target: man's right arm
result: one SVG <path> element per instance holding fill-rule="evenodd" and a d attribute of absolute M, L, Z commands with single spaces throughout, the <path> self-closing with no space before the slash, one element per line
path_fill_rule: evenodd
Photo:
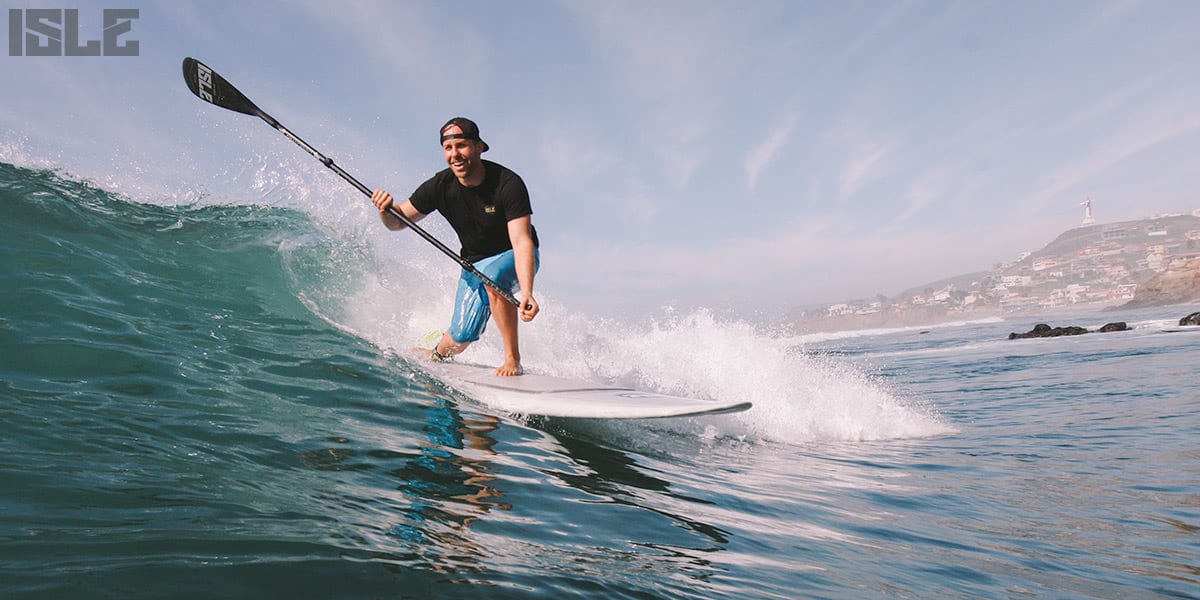
<path fill-rule="evenodd" d="M 388 209 L 393 206 L 393 197 L 383 189 L 376 189 L 371 196 L 372 203 L 379 209 L 382 222 L 389 230 L 396 231 L 406 228 L 405 223 L 391 213 Z M 415 208 L 409 198 L 395 207 L 398 211 L 411 221 L 415 223 L 426 216 Z"/>

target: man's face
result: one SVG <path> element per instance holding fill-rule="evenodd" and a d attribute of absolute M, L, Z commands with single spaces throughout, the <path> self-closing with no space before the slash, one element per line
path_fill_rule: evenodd
<path fill-rule="evenodd" d="M 457 178 L 463 179 L 477 172 L 482 166 L 479 157 L 482 145 L 479 141 L 457 138 L 453 138 L 443 141 L 443 147 L 444 155 L 447 163 Z M 463 134 L 462 130 L 456 125 L 452 125 L 441 132 L 443 136 L 448 135 Z"/>

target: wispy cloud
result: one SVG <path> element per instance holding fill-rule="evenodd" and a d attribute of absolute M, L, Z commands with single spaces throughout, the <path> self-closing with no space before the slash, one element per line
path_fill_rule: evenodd
<path fill-rule="evenodd" d="M 838 196 L 839 200 L 844 202 L 852 197 L 866 184 L 879 175 L 878 165 L 892 152 L 892 146 L 884 142 L 867 142 L 854 149 L 852 154 L 841 171 Z"/>
<path fill-rule="evenodd" d="M 1060 123 L 1058 129 L 1068 130 L 1092 124 L 1140 100 L 1153 93 L 1156 88 L 1161 89 L 1161 82 L 1158 75 L 1149 75 L 1112 89 L 1109 93 L 1102 97 L 1084 105 L 1072 115 Z"/>
<path fill-rule="evenodd" d="M 765 139 L 748 154 L 744 161 L 744 166 L 747 176 L 747 189 L 751 194 L 755 191 L 761 171 L 774 160 L 777 154 L 787 143 L 791 138 L 797 125 L 797 115 L 792 114 L 772 123 Z"/>
<path fill-rule="evenodd" d="M 898 143 L 892 136 L 857 113 L 847 112 L 834 122 L 819 138 L 815 151 L 822 160 L 832 165 L 836 173 L 836 199 L 843 203 L 852 197 L 869 182 L 881 176 L 886 159 L 892 154 Z"/>
<path fill-rule="evenodd" d="M 895 231 L 926 209 L 943 199 L 947 191 L 949 174 L 946 168 L 934 168 L 924 172 L 910 183 L 904 196 L 905 206 L 900 213 L 891 218 L 890 223 L 884 228 L 888 231 Z"/>

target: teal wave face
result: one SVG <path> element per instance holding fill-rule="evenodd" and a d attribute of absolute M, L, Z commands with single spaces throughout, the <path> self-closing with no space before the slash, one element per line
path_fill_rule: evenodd
<path fill-rule="evenodd" d="M 19 377 L 70 381 L 88 373 L 105 372 L 116 355 L 131 352 L 191 353 L 181 348 L 198 347 L 219 319 L 235 314 L 245 319 L 306 319 L 306 312 L 289 291 L 277 248 L 280 238 L 306 226 L 303 216 L 278 210 L 244 207 L 178 208 L 151 206 L 127 201 L 95 187 L 44 172 L 32 172 L 6 166 L 0 167 L 0 215 L 9 230 L 1 242 L 0 284 L 6 291 L 0 310 L 6 322 L 3 363 Z"/>
<path fill-rule="evenodd" d="M 146 405 L 188 405 L 195 402 L 232 403 L 255 397 L 272 413 L 271 399 L 307 400 L 343 386 L 387 387 L 384 376 L 342 376 L 363 371 L 380 359 L 374 348 L 329 326 L 302 304 L 296 285 L 322 284 L 295 280 L 297 269 L 289 260 L 316 264 L 307 254 L 327 252 L 329 244 L 302 213 L 265 207 L 229 206 L 195 208 L 138 204 L 87 184 L 49 173 L 0 165 L 0 217 L 7 229 L 0 246 L 0 391 L 16 400 L 40 398 L 84 411 L 133 399 Z"/>
<path fill-rule="evenodd" d="M 334 243 L 320 235 L 303 213 L 266 207 L 226 206 L 196 208 L 155 206 L 132 202 L 98 188 L 53 174 L 0 165 L 0 216 L 8 230 L 0 243 L 0 393 L 11 400 L 1 409 L 20 418 L 8 419 L 8 425 L 52 414 L 75 422 L 81 414 L 107 407 L 137 421 L 139 411 L 156 412 L 171 406 L 170 414 L 184 418 L 224 405 L 248 418 L 304 436 L 322 428 L 321 421 L 306 422 L 306 407 L 325 408 L 350 397 L 394 398 L 390 369 L 374 347 L 329 325 L 301 303 L 299 285 L 319 289 L 325 284 L 296 278 L 321 275 L 305 270 Z M 76 447 L 70 428 L 50 428 L 38 435 L 47 440 L 61 434 L 64 449 Z"/>

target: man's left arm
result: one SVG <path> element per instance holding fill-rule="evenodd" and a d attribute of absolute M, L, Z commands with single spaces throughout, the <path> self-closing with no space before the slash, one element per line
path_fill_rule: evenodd
<path fill-rule="evenodd" d="M 531 217 L 527 215 L 508 221 L 507 226 L 509 236 L 514 252 L 516 271 L 521 294 L 519 312 L 522 321 L 531 321 L 538 313 L 540 309 L 533 293 L 536 268 L 535 257 L 535 248 L 531 232 Z"/>

